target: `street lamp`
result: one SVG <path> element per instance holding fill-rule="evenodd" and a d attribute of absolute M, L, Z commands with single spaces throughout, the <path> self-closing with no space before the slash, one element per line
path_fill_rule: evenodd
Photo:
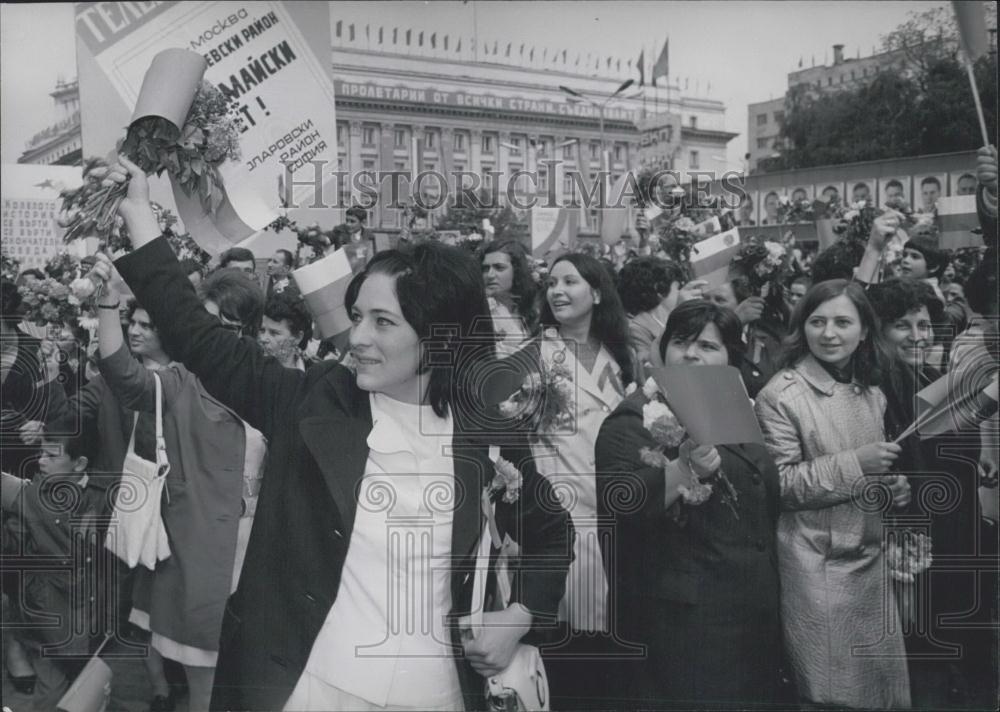
<path fill-rule="evenodd" d="M 599 134 L 601 162 L 601 172 L 609 171 L 606 155 L 605 144 L 605 109 L 610 102 L 635 83 L 633 79 L 627 79 L 613 93 L 603 98 L 603 101 L 596 101 L 582 93 L 562 85 L 558 86 L 559 90 L 579 101 L 585 101 L 598 110 L 599 122 Z M 598 211 L 598 232 L 601 232 L 603 225 L 603 211 Z"/>

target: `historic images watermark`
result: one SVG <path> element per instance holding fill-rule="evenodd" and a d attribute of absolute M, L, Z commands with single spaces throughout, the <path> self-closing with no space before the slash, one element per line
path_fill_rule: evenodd
<path fill-rule="evenodd" d="M 380 204 L 396 210 L 413 203 L 428 211 L 444 207 L 452 200 L 459 207 L 489 209 L 508 205 L 519 210 L 529 210 L 535 207 L 568 207 L 592 209 L 625 209 L 634 205 L 653 206 L 667 210 L 686 204 L 702 205 L 711 200 L 721 208 L 736 209 L 747 197 L 742 172 L 684 171 L 663 169 L 639 176 L 631 170 L 616 178 L 608 169 L 586 174 L 565 166 L 562 160 L 541 160 L 536 170 L 486 171 L 481 172 L 424 170 L 358 171 L 327 170 L 327 162 L 318 160 L 308 162 L 312 169 L 310 178 L 301 174 L 310 172 L 303 166 L 297 172 L 292 162 L 285 162 L 282 197 L 283 206 L 291 208 L 346 208 L 356 204 L 368 210 Z M 293 196 L 295 187 L 313 186 L 314 198 L 310 204 L 297 204 Z M 561 198 L 556 176 L 563 176 L 566 197 Z"/>

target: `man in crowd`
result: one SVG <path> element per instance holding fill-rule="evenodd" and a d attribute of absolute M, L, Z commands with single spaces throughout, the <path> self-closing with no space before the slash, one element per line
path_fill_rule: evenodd
<path fill-rule="evenodd" d="M 277 249 L 269 260 L 267 266 L 267 271 L 268 281 L 266 293 L 268 300 L 274 294 L 283 292 L 291 283 L 290 274 L 294 265 L 294 255 L 289 250 L 283 249 Z"/>
<path fill-rule="evenodd" d="M 221 254 L 219 265 L 219 269 L 230 267 L 237 268 L 253 278 L 256 265 L 254 254 L 248 249 L 237 247 L 232 247 Z"/>

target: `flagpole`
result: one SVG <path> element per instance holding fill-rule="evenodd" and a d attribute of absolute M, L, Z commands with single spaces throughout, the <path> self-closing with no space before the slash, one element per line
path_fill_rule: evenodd
<path fill-rule="evenodd" d="M 981 101 L 973 70 L 972 63 L 963 49 L 963 63 L 965 66 L 976 109 L 983 140 L 983 147 L 990 147 L 990 142 Z"/>

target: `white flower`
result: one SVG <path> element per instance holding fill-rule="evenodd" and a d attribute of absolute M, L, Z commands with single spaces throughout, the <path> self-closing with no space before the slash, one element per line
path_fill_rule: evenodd
<path fill-rule="evenodd" d="M 626 397 L 631 395 L 637 391 L 637 386 L 634 381 L 629 383 L 625 390 L 625 395 Z"/>
<path fill-rule="evenodd" d="M 851 221 L 858 217 L 860 213 L 858 209 L 852 209 L 852 210 L 845 212 L 842 218 L 847 221 Z"/>
<path fill-rule="evenodd" d="M 862 200 L 853 203 L 851 206 L 853 210 L 862 211 L 866 206 L 868 201 Z"/>
<path fill-rule="evenodd" d="M 644 396 L 649 400 L 653 401 L 659 392 L 659 388 L 655 381 L 651 376 L 644 383 L 642 388 Z"/>
<path fill-rule="evenodd" d="M 648 430 L 656 443 L 667 447 L 676 447 L 682 442 L 685 435 L 685 431 L 669 407 L 658 400 L 653 400 L 643 406 L 643 427 Z"/>
<path fill-rule="evenodd" d="M 766 260 L 772 265 L 779 266 L 782 262 L 786 254 L 784 246 L 779 243 L 771 241 L 765 241 L 764 246 L 768 253 Z"/>
<path fill-rule="evenodd" d="M 71 282 L 70 287 L 73 296 L 78 300 L 76 304 L 91 297 L 96 293 L 97 285 L 90 275 L 75 279 Z"/>
<path fill-rule="evenodd" d="M 503 491 L 503 501 L 507 503 L 514 503 L 519 497 L 523 478 L 519 469 L 510 462 L 499 456 L 494 466 L 496 473 L 490 487 L 490 492 L 498 492 Z"/>

